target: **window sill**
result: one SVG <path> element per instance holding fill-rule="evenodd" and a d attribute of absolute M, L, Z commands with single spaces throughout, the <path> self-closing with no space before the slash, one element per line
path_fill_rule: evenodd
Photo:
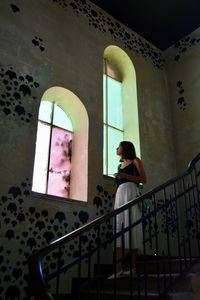
<path fill-rule="evenodd" d="M 62 204 L 80 206 L 87 206 L 88 204 L 88 202 L 87 201 L 83 201 L 74 199 L 59 197 L 57 196 L 44 194 L 33 191 L 31 191 L 31 196 L 34 198 L 42 200 L 47 200 L 55 204 L 56 202 L 60 204 L 62 203 Z"/>
<path fill-rule="evenodd" d="M 103 174 L 103 178 L 106 180 L 115 181 L 115 177 L 114 176 L 104 175 Z"/>

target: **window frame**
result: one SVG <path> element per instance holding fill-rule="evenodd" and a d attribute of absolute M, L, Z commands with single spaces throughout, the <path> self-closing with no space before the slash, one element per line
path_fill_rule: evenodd
<path fill-rule="evenodd" d="M 103 117 L 103 142 L 105 149 L 103 157 L 103 175 L 113 177 L 114 174 L 109 174 L 109 161 L 108 157 L 109 157 L 108 153 L 109 145 L 109 133 L 108 135 L 109 128 L 111 128 L 118 132 L 122 133 L 122 137 L 124 136 L 123 117 L 123 103 L 122 94 L 120 95 L 121 101 L 121 105 L 122 113 L 121 111 L 122 118 L 121 123 L 122 121 L 122 129 L 121 129 L 110 124 L 108 120 L 108 110 L 109 112 L 108 105 L 109 100 L 108 91 L 109 87 L 108 83 L 108 79 L 110 78 L 118 83 L 120 83 L 122 88 L 122 82 L 119 78 L 119 74 L 116 75 L 116 74 L 109 65 L 109 64 L 105 58 L 104 60 L 104 64 L 103 71 L 104 69 L 103 76 L 103 99 L 104 97 L 103 106 Z M 105 87 L 105 91 L 104 88 L 104 75 L 105 77 L 105 83 L 106 81 Z M 107 73 L 113 73 L 114 76 L 111 76 Z M 108 72 L 109 68 L 111 70 Z M 105 133 L 104 131 L 105 128 Z"/>
<path fill-rule="evenodd" d="M 54 101 L 47 101 L 51 103 L 50 120 L 50 122 L 46 121 L 41 119 L 39 115 L 40 115 L 40 109 L 43 102 L 44 104 L 44 101 L 41 101 L 39 109 L 38 119 L 38 123 L 36 124 L 43 124 L 49 127 L 50 131 L 49 136 L 48 147 L 48 151 L 47 170 L 45 176 L 45 193 L 44 193 L 40 191 L 33 190 L 33 182 L 32 183 L 32 190 L 33 192 L 42 194 L 48 196 L 53 196 L 61 198 L 68 199 L 67 195 L 66 197 L 48 193 L 49 182 L 50 168 L 51 157 L 52 143 L 52 136 L 53 128 L 56 128 L 61 129 L 67 132 L 74 134 L 74 131 L 72 131 L 66 128 L 54 124 L 54 113 L 56 110 L 56 106 L 63 111 L 66 117 L 70 121 L 72 129 L 73 129 L 71 120 L 68 116 L 66 112 L 64 111 L 60 105 L 59 105 Z M 34 158 L 33 175 L 33 180 L 34 182 L 34 174 L 35 160 Z M 35 146 L 35 158 L 36 156 L 37 143 Z M 37 127 L 37 135 L 38 133 L 38 125 Z M 71 167 L 70 170 L 71 172 Z M 71 177 L 70 180 L 71 182 Z"/>

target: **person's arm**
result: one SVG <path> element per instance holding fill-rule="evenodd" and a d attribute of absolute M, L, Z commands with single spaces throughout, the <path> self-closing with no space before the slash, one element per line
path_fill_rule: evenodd
<path fill-rule="evenodd" d="M 117 173 L 117 177 L 122 178 L 126 178 L 126 179 L 135 183 L 146 183 L 146 175 L 144 170 L 143 165 L 140 159 L 139 158 L 135 158 L 137 159 L 134 159 L 134 163 L 138 171 L 139 175 L 137 176 L 132 175 L 121 172 L 119 172 Z"/>

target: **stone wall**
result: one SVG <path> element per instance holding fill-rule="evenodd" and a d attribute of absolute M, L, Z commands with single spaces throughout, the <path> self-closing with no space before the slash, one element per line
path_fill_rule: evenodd
<path fill-rule="evenodd" d="M 187 36 L 165 51 L 167 73 L 169 85 L 170 97 L 173 122 L 173 129 L 175 152 L 178 172 L 182 172 L 187 166 L 189 162 L 200 150 L 200 141 L 199 137 L 200 125 L 200 107 L 199 103 L 200 95 L 200 90 L 199 86 L 200 82 L 200 28 L 199 28 Z"/>
<path fill-rule="evenodd" d="M 165 62 L 161 52 L 145 40 L 92 4 L 83 0 L 61 1 L 46 0 L 28 1 L 16 0 L 12 2 L 1 0 L 0 5 L 0 18 L 1 22 L 0 31 L 0 114 L 1 142 L 0 146 L 1 170 L 1 189 L 0 193 L 1 223 L 0 239 L 1 237 L 0 256 L 2 274 L 0 280 L 0 291 L 2 299 L 28 299 L 29 295 L 27 285 L 27 259 L 34 249 L 38 249 L 66 233 L 70 232 L 90 220 L 110 210 L 114 193 L 113 180 L 102 175 L 102 153 L 103 145 L 102 122 L 103 118 L 102 95 L 102 74 L 103 54 L 106 47 L 110 45 L 115 45 L 122 48 L 130 57 L 135 67 L 137 82 L 138 103 L 141 147 L 141 156 L 144 164 L 148 179 L 145 191 L 176 175 L 172 132 L 171 113 L 165 69 Z M 88 203 L 73 201 L 48 196 L 41 197 L 31 192 L 31 183 L 32 179 L 38 111 L 42 95 L 48 88 L 58 86 L 68 89 L 80 98 L 86 108 L 89 118 L 89 154 L 88 177 Z M 178 75 L 175 84 L 180 80 L 185 87 L 186 81 Z M 75 246 L 72 246 L 69 255 L 74 256 Z M 111 229 L 105 227 L 105 234 Z M 187 113 L 187 109 L 178 113 Z"/>

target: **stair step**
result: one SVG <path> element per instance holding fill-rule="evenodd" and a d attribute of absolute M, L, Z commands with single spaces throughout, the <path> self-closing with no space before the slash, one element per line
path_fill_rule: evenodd
<path fill-rule="evenodd" d="M 186 267 L 190 267 L 196 260 L 196 258 L 180 258 L 182 259 L 175 258 L 171 258 L 170 260 L 166 258 L 154 256 L 149 258 L 147 256 L 147 260 L 141 256 L 141 257 L 136 266 L 137 272 L 138 273 L 142 274 L 146 273 L 151 274 L 156 274 L 159 270 L 159 273 L 179 273 L 183 271 Z M 95 275 L 100 274 L 108 275 L 113 273 L 114 269 L 112 264 L 109 265 L 103 264 L 99 265 L 95 265 L 94 268 L 94 273 Z"/>
<path fill-rule="evenodd" d="M 170 263 L 171 267 L 170 268 L 168 259 L 164 258 L 158 260 L 155 258 L 149 261 L 140 260 L 137 265 L 137 273 L 132 278 L 126 277 L 116 278 L 116 283 L 114 279 L 109 280 L 108 278 L 113 272 L 113 265 L 96 265 L 94 270 L 95 278 L 91 278 L 89 286 L 88 285 L 88 278 L 73 279 L 72 282 L 73 289 L 72 290 L 72 295 L 79 297 L 76 299 L 86 300 L 88 299 L 93 300 L 97 300 L 97 291 L 99 295 L 98 299 L 107 300 L 117 299 L 122 300 L 130 299 L 130 291 L 132 289 L 133 296 L 131 299 L 136 300 L 140 299 L 141 300 L 145 299 L 145 289 L 147 292 L 149 300 L 159 299 L 158 292 L 158 287 L 160 287 L 160 294 L 162 294 L 171 287 L 171 283 L 178 282 L 173 286 L 173 291 L 168 294 L 164 299 L 171 300 L 191 300 L 193 295 L 192 291 L 194 291 L 193 286 L 197 286 L 199 283 L 199 273 L 200 269 L 195 266 L 188 274 L 183 277 L 184 272 L 180 272 L 180 263 L 180 259 L 174 259 Z M 187 263 L 189 267 L 193 261 L 197 260 L 185 259 L 181 261 L 184 266 Z M 166 271 L 168 270 L 174 271 L 171 275 Z M 115 288 L 117 297 L 115 299 L 114 290 Z M 158 277 L 157 273 L 158 269 L 161 272 Z M 140 291 L 141 297 L 138 296 L 138 291 Z M 179 280 L 181 275 L 183 280 L 179 281 Z"/>
<path fill-rule="evenodd" d="M 114 300 L 112 299 L 121 300 L 130 300 L 130 295 L 131 295 L 129 291 L 123 291 L 117 292 L 116 297 L 115 299 L 115 296 L 113 292 L 114 291 L 100 291 L 99 295 L 101 300 Z M 87 300 L 85 299 L 96 300 L 97 298 L 97 292 L 95 291 L 90 291 L 90 294 L 85 296 L 81 294 L 81 300 Z M 146 299 L 144 293 L 141 293 L 139 297 L 137 292 L 133 292 L 131 299 L 134 300 L 138 300 L 138 299 L 142 300 Z M 147 299 L 150 300 L 154 300 L 158 299 L 158 294 L 156 293 L 150 292 L 152 293 L 147 293 Z"/>
<path fill-rule="evenodd" d="M 192 300 L 194 296 L 193 292 L 176 292 L 174 293 L 170 293 L 168 294 L 169 300 Z"/>
<path fill-rule="evenodd" d="M 166 259 L 162 259 L 158 258 L 157 260 L 156 258 L 153 260 L 143 261 L 139 261 L 137 264 L 137 272 L 142 274 L 143 273 L 157 273 L 159 270 L 159 273 L 177 273 L 181 272 L 187 267 L 188 267 L 194 263 L 196 259 L 172 259 L 170 260 Z"/>

